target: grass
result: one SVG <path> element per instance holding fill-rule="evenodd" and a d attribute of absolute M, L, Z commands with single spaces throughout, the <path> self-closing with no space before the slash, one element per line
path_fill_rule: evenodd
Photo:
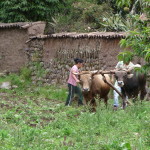
<path fill-rule="evenodd" d="M 127 150 L 150 150 L 150 108 L 149 101 L 144 101 L 142 104 L 138 102 L 133 106 L 127 107 L 126 110 L 119 109 L 118 111 L 112 111 L 112 99 L 109 100 L 109 104 L 107 110 L 103 102 L 98 105 L 96 113 L 90 113 L 86 107 L 77 107 L 77 103 L 73 103 L 73 106 L 69 107 L 64 107 L 65 100 L 67 96 L 67 90 L 56 86 L 36 87 L 29 86 L 26 88 L 18 88 L 10 90 L 4 90 L 0 89 L 0 133 L 0 149 L 3 150 L 79 150 Z"/>

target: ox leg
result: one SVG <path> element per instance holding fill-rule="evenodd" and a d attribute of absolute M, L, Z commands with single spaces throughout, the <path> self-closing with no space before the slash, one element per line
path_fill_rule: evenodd
<path fill-rule="evenodd" d="M 142 101 L 145 97 L 147 93 L 146 86 L 146 76 L 144 75 L 143 74 L 140 78 L 140 99 L 142 104 Z"/>
<path fill-rule="evenodd" d="M 121 89 L 122 95 L 122 101 L 123 99 L 122 106 L 123 104 L 123 109 L 125 109 L 126 105 L 126 96 L 125 91 L 122 87 Z"/>
<path fill-rule="evenodd" d="M 147 93 L 146 90 L 145 86 L 144 88 L 141 89 L 140 96 L 141 104 L 142 102 L 142 101 Z"/>
<path fill-rule="evenodd" d="M 108 103 L 108 97 L 107 95 L 104 99 L 104 103 L 105 103 L 107 109 Z"/>
<path fill-rule="evenodd" d="M 96 101 L 94 97 L 91 101 L 91 105 L 94 107 L 96 107 Z"/>
<path fill-rule="evenodd" d="M 125 109 L 126 105 L 126 100 L 127 99 L 123 98 L 123 109 Z"/>
<path fill-rule="evenodd" d="M 91 108 L 91 110 L 92 112 L 96 112 L 96 102 L 95 98 L 92 98 L 90 102 Z"/>

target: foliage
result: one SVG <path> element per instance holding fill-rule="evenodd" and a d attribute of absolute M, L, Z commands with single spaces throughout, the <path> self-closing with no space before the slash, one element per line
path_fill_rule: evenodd
<path fill-rule="evenodd" d="M 22 0 L 18 2 L 18 0 L 1 0 L 0 3 L 0 22 L 16 22 L 33 21 L 50 21 L 52 16 L 56 13 L 58 13 L 61 8 L 63 8 L 64 4 L 65 3 L 61 0 L 48 0 L 44 1 L 36 0 L 32 1 L 26 0 Z"/>
<path fill-rule="evenodd" d="M 117 7 L 121 8 L 124 7 L 130 7 L 131 5 L 131 0 L 116 0 Z"/>
<path fill-rule="evenodd" d="M 65 88 L 61 88 L 54 86 L 45 86 L 41 87 L 39 86 L 37 87 L 33 90 L 35 94 L 41 96 L 45 98 L 56 100 L 65 100 L 66 94 L 67 96 L 66 89 Z"/>
<path fill-rule="evenodd" d="M 135 20 L 135 25 L 132 30 L 131 28 L 130 31 L 126 38 L 121 40 L 120 43 L 121 46 L 128 49 L 131 49 L 131 51 L 127 51 L 121 52 L 118 56 L 119 60 L 132 60 L 132 58 L 136 57 L 141 58 L 144 60 L 144 64 L 142 68 L 141 67 L 141 71 L 148 72 L 149 72 L 150 68 L 150 45 L 149 41 L 150 37 L 150 31 L 149 22 L 150 12 L 148 8 L 149 8 L 150 4 L 146 3 L 148 2 L 148 0 L 144 0 L 142 4 L 141 2 L 141 5 L 143 9 L 143 14 L 141 15 L 136 15 Z M 140 2 L 140 0 L 139 1 L 137 0 L 136 2 Z"/>
<path fill-rule="evenodd" d="M 124 32 L 134 29 L 137 25 L 137 20 L 136 22 L 137 15 L 127 15 L 126 18 L 124 18 L 119 14 L 107 14 L 103 16 L 103 22 L 99 24 L 103 25 L 104 29 L 102 30 L 107 31 L 116 31 L 114 32 L 122 31 L 126 31 Z"/>
<path fill-rule="evenodd" d="M 103 26 L 98 22 L 102 22 L 102 15 L 106 14 L 107 13 L 111 13 L 112 11 L 108 4 L 104 4 L 100 5 L 97 4 L 93 1 L 89 1 L 77 0 L 79 1 L 75 1 L 69 2 L 71 3 L 67 5 L 67 11 L 65 11 L 65 16 L 62 12 L 57 14 L 58 15 L 53 16 L 53 20 L 50 22 L 48 27 L 47 32 L 51 33 L 56 32 L 75 32 L 87 32 L 94 31 L 99 28 L 99 29 Z M 53 28 L 53 31 L 51 31 L 51 28 Z"/>
<path fill-rule="evenodd" d="M 121 0 L 113 1 L 115 0 L 108 1 L 110 0 L 100 1 L 101 0 L 97 1 L 101 4 L 104 3 L 108 3 L 113 9 L 114 14 L 109 14 L 103 15 L 103 22 L 100 23 L 104 28 L 105 31 L 126 31 L 133 30 L 137 27 L 138 19 L 137 19 L 141 13 L 143 13 L 147 11 L 148 14 L 150 11 L 148 11 L 150 6 L 150 3 L 148 3 L 148 0 L 137 0 L 133 1 L 129 0 Z M 112 4 L 115 6 L 117 7 L 113 7 Z"/>
<path fill-rule="evenodd" d="M 143 8 L 143 5 L 142 0 L 97 0 L 98 4 L 107 3 L 108 3 L 113 10 L 114 12 L 114 14 L 118 14 L 118 13 L 122 15 L 120 16 L 125 16 L 125 15 L 130 13 L 131 14 L 140 14 Z"/>
<path fill-rule="evenodd" d="M 116 3 L 117 7 L 121 9 L 125 9 L 123 10 L 126 11 L 131 14 L 133 15 L 134 14 L 139 14 L 143 12 L 143 9 L 148 6 L 148 0 L 117 0 Z"/>
<path fill-rule="evenodd" d="M 135 24 L 134 20 L 134 16 L 128 16 L 128 14 L 136 15 L 141 13 L 145 9 L 149 9 L 149 4 L 147 0 L 142 1 L 140 0 L 133 0 L 135 1 L 127 0 L 93 0 L 95 1 L 89 0 L 66 0 L 68 1 L 60 0 L 49 0 L 43 1 L 37 0 L 33 1 L 23 0 L 19 2 L 19 4 L 17 0 L 1 0 L 0 5 L 1 9 L 0 10 L 0 22 L 12 22 L 37 21 L 41 20 L 47 22 L 47 26 L 46 33 L 50 34 L 56 32 L 81 32 L 104 31 L 102 30 L 109 31 L 127 31 L 132 28 L 133 28 Z"/>
<path fill-rule="evenodd" d="M 105 3 L 109 5 L 109 7 L 113 9 L 114 14 L 117 13 L 121 12 L 120 11 L 120 8 L 119 10 L 116 4 L 116 0 L 96 0 L 97 2 L 97 4 L 102 5 L 100 4 L 105 4 Z"/>
<path fill-rule="evenodd" d="M 23 80 L 27 81 L 31 81 L 31 70 L 27 67 L 26 66 L 20 69 L 20 75 Z"/>
<path fill-rule="evenodd" d="M 21 80 L 19 76 L 16 74 L 10 74 L 9 76 L 1 77 L 0 80 L 1 83 L 4 82 L 8 81 L 15 85 L 20 85 L 21 84 Z"/>
<path fill-rule="evenodd" d="M 118 59 L 119 61 L 123 60 L 124 63 L 127 63 L 133 60 L 133 53 L 129 51 L 125 51 L 127 52 L 120 52 L 118 55 Z"/>
<path fill-rule="evenodd" d="M 150 32 L 150 28 L 146 26 L 145 21 L 143 22 L 139 22 L 138 27 L 138 28 L 133 31 L 131 31 L 129 35 L 128 35 L 126 39 L 122 39 L 120 43 L 121 45 L 122 46 L 126 48 L 131 48 L 132 50 L 132 54 L 134 58 L 136 56 L 142 58 L 145 60 L 145 65 L 143 66 L 147 71 L 150 70 L 150 45 L 149 40 Z M 130 57 L 127 53 L 129 52 L 127 51 L 119 54 L 122 55 L 126 55 L 126 57 Z"/>
<path fill-rule="evenodd" d="M 32 65 L 34 70 L 37 77 L 42 77 L 46 74 L 46 70 L 43 68 L 43 64 L 39 62 L 32 62 Z"/>
<path fill-rule="evenodd" d="M 17 88 L 22 89 L 26 87 L 30 86 L 31 82 L 31 70 L 29 68 L 25 67 L 21 68 L 21 69 L 19 74 L 12 73 L 6 76 L 1 77 L 0 79 L 0 83 L 9 81 L 10 82 L 12 86 L 17 86 Z"/>

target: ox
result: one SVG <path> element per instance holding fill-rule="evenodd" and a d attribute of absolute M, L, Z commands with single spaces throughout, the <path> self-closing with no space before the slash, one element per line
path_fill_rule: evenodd
<path fill-rule="evenodd" d="M 86 104 L 89 103 L 93 106 L 96 106 L 96 103 L 95 98 L 98 94 L 99 98 L 105 99 L 104 100 L 104 101 L 107 107 L 108 95 L 108 94 L 110 90 L 110 86 L 103 81 L 103 76 L 101 74 L 97 74 L 97 70 L 95 73 L 95 71 L 91 72 L 93 71 L 86 72 L 88 71 L 83 71 L 79 74 L 80 86 L 81 84 L 82 91 Z M 107 80 L 107 81 L 111 82 L 111 80 L 109 76 L 110 75 L 105 75 L 105 77 Z"/>
<path fill-rule="evenodd" d="M 121 87 L 121 91 L 123 102 L 123 109 L 125 108 L 126 104 L 126 97 L 130 98 L 128 99 L 132 98 L 136 99 L 137 98 L 139 93 L 140 93 L 140 99 L 143 100 L 146 94 L 146 77 L 145 75 L 141 73 L 137 73 L 135 72 L 131 73 L 131 70 L 121 70 L 117 71 L 113 70 L 114 71 L 105 71 L 100 73 L 105 74 L 110 74 L 108 73 L 114 74 L 119 86 Z M 113 88 L 115 88 L 114 86 Z"/>

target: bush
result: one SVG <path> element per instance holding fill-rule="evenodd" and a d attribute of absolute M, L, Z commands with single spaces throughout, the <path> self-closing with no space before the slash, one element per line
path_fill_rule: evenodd
<path fill-rule="evenodd" d="M 27 81 L 31 81 L 31 70 L 29 68 L 25 67 L 24 67 L 20 70 L 20 74 L 21 78 Z"/>

